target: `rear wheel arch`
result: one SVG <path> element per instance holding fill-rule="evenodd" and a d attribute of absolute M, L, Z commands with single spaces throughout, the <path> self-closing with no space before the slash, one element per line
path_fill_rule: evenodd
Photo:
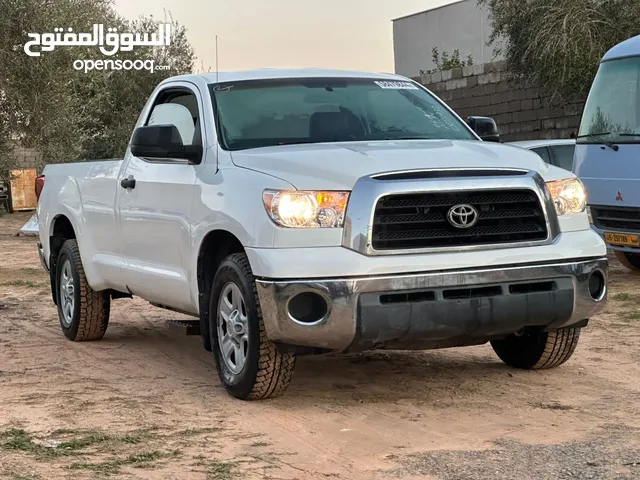
<path fill-rule="evenodd" d="M 64 238 L 66 240 L 73 239 L 77 239 L 76 233 L 72 223 L 68 217 L 64 214 L 60 214 L 55 217 L 52 222 L 51 229 L 51 240 L 56 239 Z M 51 248 L 51 252 L 54 253 L 52 244 Z M 62 245 L 58 247 L 58 252 Z"/>
<path fill-rule="evenodd" d="M 75 230 L 71 222 L 67 216 L 62 214 L 55 217 L 52 222 L 51 229 L 51 234 L 49 240 L 50 253 L 49 264 L 51 290 L 53 301 L 57 306 L 56 281 L 55 277 L 57 268 L 57 261 L 63 245 L 67 240 L 76 240 L 77 238 Z"/>
<path fill-rule="evenodd" d="M 218 268 L 227 256 L 236 253 L 244 253 L 245 249 L 238 237 L 229 231 L 220 229 L 211 231 L 206 235 L 201 243 L 197 259 L 197 274 L 200 327 L 203 345 L 206 350 L 211 351 L 211 347 L 209 327 L 209 309 L 210 293 L 214 278 Z"/>

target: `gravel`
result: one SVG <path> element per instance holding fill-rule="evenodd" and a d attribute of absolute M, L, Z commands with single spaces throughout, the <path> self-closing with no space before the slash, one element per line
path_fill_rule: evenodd
<path fill-rule="evenodd" d="M 640 431 L 622 426 L 604 428 L 602 437 L 590 441 L 549 445 L 531 445 L 508 439 L 504 439 L 494 442 L 494 448 L 482 451 L 435 451 L 409 455 L 405 457 L 395 459 L 403 467 L 385 473 L 392 477 L 401 477 L 407 475 L 425 475 L 438 480 L 487 480 L 538 480 L 542 479 L 601 480 L 628 480 L 640 478 Z"/>

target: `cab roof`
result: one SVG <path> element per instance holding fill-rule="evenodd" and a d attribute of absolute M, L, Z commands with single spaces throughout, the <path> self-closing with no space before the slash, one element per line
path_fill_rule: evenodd
<path fill-rule="evenodd" d="M 309 68 L 291 69 L 265 68 L 259 69 L 239 71 L 226 71 L 203 73 L 179 76 L 171 78 L 171 80 L 193 80 L 196 78 L 203 80 L 207 83 L 212 83 L 249 80 L 275 79 L 284 78 L 315 78 L 324 77 L 347 78 L 373 78 L 381 80 L 404 81 L 412 81 L 407 78 L 394 74 L 357 71 Z"/>
<path fill-rule="evenodd" d="M 633 37 L 628 39 L 616 45 L 606 52 L 602 59 L 602 62 L 620 58 L 636 56 L 640 56 L 640 35 Z"/>

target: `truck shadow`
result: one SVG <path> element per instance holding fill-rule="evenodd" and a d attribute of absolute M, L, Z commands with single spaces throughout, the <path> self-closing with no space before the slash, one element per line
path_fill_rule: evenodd
<path fill-rule="evenodd" d="M 442 404 L 479 400 L 488 395 L 499 396 L 517 387 L 519 397 L 531 388 L 535 389 L 535 383 L 544 383 L 543 376 L 536 372 L 514 370 L 501 363 L 488 345 L 471 347 L 419 352 L 387 351 L 373 351 L 356 354 L 331 354 L 299 357 L 292 383 L 284 396 L 267 401 L 272 406 L 281 405 L 294 408 L 325 403 L 355 404 L 365 402 L 394 402 L 404 400 Z M 130 325 L 117 326 L 117 320 L 100 344 L 106 348 L 118 348 L 119 354 L 132 354 L 154 371 L 162 370 L 166 375 L 174 375 L 183 381 L 211 385 L 212 390 L 225 395 L 216 373 L 212 355 L 204 350 L 198 337 L 189 336 L 160 322 L 140 328 Z M 570 378 L 573 368 L 562 367 L 554 372 L 554 376 Z"/>
<path fill-rule="evenodd" d="M 488 389 L 494 389 L 499 385 L 504 385 L 505 379 L 531 372 L 515 372 L 492 357 L 490 347 L 484 346 L 463 349 L 416 352 L 386 351 L 375 351 L 358 354 L 332 354 L 314 357 L 302 357 L 298 359 L 294 380 L 287 393 L 287 397 L 297 397 L 298 401 L 305 397 L 311 397 L 316 403 L 323 398 L 333 401 L 341 399 L 347 402 L 353 401 L 380 402 L 408 399 L 424 401 L 437 392 L 439 402 L 451 401 L 457 398 L 481 395 Z"/>

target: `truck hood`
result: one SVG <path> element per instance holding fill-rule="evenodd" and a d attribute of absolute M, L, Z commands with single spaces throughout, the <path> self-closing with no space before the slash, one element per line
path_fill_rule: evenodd
<path fill-rule="evenodd" d="M 269 147 L 232 152 L 232 159 L 235 165 L 275 176 L 287 181 L 300 190 L 351 190 L 358 178 L 377 173 L 401 170 L 449 168 L 517 168 L 538 171 L 546 181 L 573 176 L 570 172 L 546 164 L 537 154 L 521 148 L 494 143 L 474 141 L 427 140 L 410 140 L 406 141 L 356 142 L 292 145 Z"/>

